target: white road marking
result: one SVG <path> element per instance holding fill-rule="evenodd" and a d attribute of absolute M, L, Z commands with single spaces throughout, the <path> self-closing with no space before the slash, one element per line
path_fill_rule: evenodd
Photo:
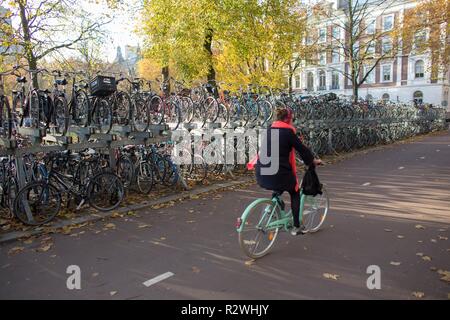
<path fill-rule="evenodd" d="M 174 273 L 170 272 L 167 272 L 158 276 L 148 280 L 142 283 L 147 287 L 148 287 L 173 276 L 174 276 Z"/>

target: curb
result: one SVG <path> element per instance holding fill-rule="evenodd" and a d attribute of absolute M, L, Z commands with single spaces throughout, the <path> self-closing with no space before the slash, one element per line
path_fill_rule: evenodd
<path fill-rule="evenodd" d="M 67 226 L 75 225 L 88 222 L 94 222 L 109 217 L 114 214 L 126 213 L 130 211 L 137 211 L 149 208 L 155 205 L 163 204 L 172 201 L 189 199 L 193 195 L 198 195 L 221 189 L 227 188 L 254 181 L 253 175 L 251 178 L 243 179 L 236 181 L 214 184 L 210 186 L 202 187 L 191 191 L 165 196 L 156 200 L 154 200 L 120 208 L 119 209 L 107 212 L 97 212 L 94 214 L 80 217 L 65 221 L 60 221 L 51 226 L 50 231 L 45 231 L 40 227 L 34 230 L 26 231 L 14 231 L 1 235 L 0 236 L 0 244 L 15 241 L 19 239 L 39 235 L 46 233 L 54 233 L 51 230 L 55 230 Z"/>

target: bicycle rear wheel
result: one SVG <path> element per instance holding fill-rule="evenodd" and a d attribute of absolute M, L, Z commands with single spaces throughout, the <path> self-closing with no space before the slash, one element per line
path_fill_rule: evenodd
<path fill-rule="evenodd" d="M 249 211 L 242 220 L 241 223 L 242 228 L 238 238 L 240 246 L 244 253 L 249 257 L 253 259 L 261 258 L 267 254 L 273 246 L 279 233 L 280 228 L 273 227 L 269 227 L 269 224 L 280 219 L 280 208 L 274 204 L 273 200 L 265 199 L 258 199 L 249 206 Z"/>
<path fill-rule="evenodd" d="M 108 211 L 116 209 L 120 204 L 124 197 L 124 188 L 122 183 L 119 177 L 112 173 L 104 172 L 106 173 L 101 173 L 95 176 L 90 182 L 87 189 L 87 195 L 90 206 L 100 211 Z"/>
<path fill-rule="evenodd" d="M 329 199 L 327 191 L 324 186 L 322 189 L 322 195 L 316 195 L 315 197 L 303 195 L 302 198 L 303 202 L 302 215 L 302 222 L 305 227 L 305 231 L 309 233 L 313 233 L 318 231 L 323 224 L 326 218 L 329 208 Z"/>

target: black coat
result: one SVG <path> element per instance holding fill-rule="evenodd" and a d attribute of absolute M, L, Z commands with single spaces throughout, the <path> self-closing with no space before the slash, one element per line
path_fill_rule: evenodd
<path fill-rule="evenodd" d="M 263 139 L 260 150 L 260 156 L 255 167 L 257 183 L 263 188 L 270 190 L 281 191 L 290 191 L 294 189 L 296 185 L 296 178 L 293 173 L 289 160 L 292 149 L 293 147 L 299 154 L 304 163 L 308 166 L 312 164 L 314 157 L 310 150 L 305 146 L 291 129 L 283 128 L 278 129 L 270 128 L 267 132 L 267 136 Z M 279 155 L 273 155 L 273 157 L 278 157 L 279 163 L 279 167 L 277 173 L 272 175 L 261 175 L 261 168 L 269 168 L 271 163 L 267 164 L 261 164 L 261 155 L 266 155 L 272 158 L 271 151 L 272 140 L 270 130 L 279 130 Z"/>

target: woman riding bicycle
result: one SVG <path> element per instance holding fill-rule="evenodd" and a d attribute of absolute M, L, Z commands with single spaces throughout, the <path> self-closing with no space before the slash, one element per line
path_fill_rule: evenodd
<path fill-rule="evenodd" d="M 258 185 L 265 189 L 272 190 L 281 195 L 284 191 L 289 192 L 290 196 L 294 223 L 294 227 L 291 231 L 291 235 L 297 235 L 302 233 L 303 229 L 300 225 L 299 217 L 300 205 L 300 188 L 296 172 L 296 162 L 295 151 L 297 151 L 304 163 L 308 166 L 317 166 L 322 164 L 321 159 L 315 159 L 312 153 L 301 141 L 296 135 L 296 131 L 292 124 L 293 122 L 293 112 L 289 109 L 283 109 L 276 110 L 276 120 L 267 131 L 267 135 L 263 140 L 260 151 L 260 155 L 257 160 L 255 168 L 256 170 L 256 177 Z M 277 153 L 272 156 L 272 151 Z M 275 139 L 278 141 L 271 141 Z M 278 151 L 276 146 L 278 144 Z"/>

